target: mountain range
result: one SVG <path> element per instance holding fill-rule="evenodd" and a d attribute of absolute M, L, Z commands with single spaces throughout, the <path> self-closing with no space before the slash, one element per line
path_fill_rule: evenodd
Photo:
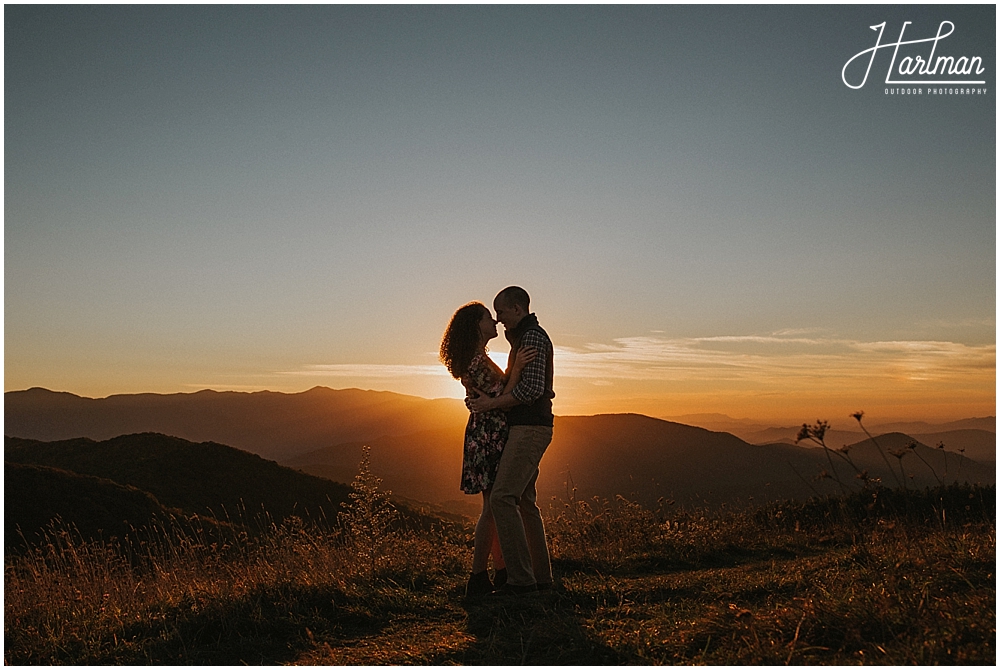
<path fill-rule="evenodd" d="M 198 517 L 198 525 L 205 527 L 227 526 L 255 533 L 292 516 L 319 521 L 334 521 L 348 501 L 351 488 L 346 484 L 305 473 L 232 447 L 209 442 L 197 443 L 156 433 L 123 435 L 103 442 L 84 438 L 48 442 L 5 436 L 5 540 L 9 548 L 35 542 L 55 517 L 75 527 L 84 538 L 123 537 L 157 519 Z M 454 513 L 437 505 L 395 496 L 401 522 L 410 527 L 448 526 L 464 521 Z M 342 479 L 348 483 L 357 475 L 359 464 L 357 460 Z"/>
<path fill-rule="evenodd" d="M 396 495 L 471 512 L 479 505 L 478 496 L 465 496 L 458 490 L 466 409 L 458 400 L 431 400 L 385 392 L 316 388 L 299 394 L 215 392 L 165 395 L 148 394 L 92 399 L 38 389 L 5 393 L 5 434 L 40 440 L 86 437 L 99 441 L 131 431 L 170 433 L 189 441 L 221 442 L 331 481 L 349 482 L 356 472 L 363 443 L 371 446 L 371 468 Z M 608 415 L 557 417 L 553 441 L 542 462 L 538 486 L 541 499 L 566 496 L 574 486 L 578 497 L 627 495 L 650 505 L 662 498 L 686 505 L 802 497 L 840 490 L 837 480 L 855 482 L 856 471 L 840 457 L 806 443 L 797 446 L 781 441 L 753 444 L 732 434 L 634 414 Z M 901 479 L 911 486 L 927 486 L 943 481 L 995 482 L 995 465 L 971 457 L 971 450 L 955 452 L 954 441 L 961 436 L 968 442 L 977 440 L 986 456 L 996 434 L 976 428 L 936 432 L 932 441 L 893 431 L 877 438 L 883 454 L 862 434 L 849 434 L 848 454 L 859 469 L 891 486 Z M 121 482 L 149 490 L 164 504 L 174 504 L 166 492 L 158 493 L 127 478 Z M 101 457 L 112 462 L 133 457 L 126 448 Z M 826 443 L 840 449 L 839 434 L 830 434 Z M 83 474 L 102 474 L 65 465 L 55 465 Z M 890 450 L 905 450 L 900 460 L 887 455 Z M 222 446 L 196 445 L 207 452 Z M 910 442 L 920 443 L 914 450 L 905 449 Z M 95 445 L 79 444 L 83 452 Z M 45 452 L 37 443 L 29 449 Z M 935 448 L 943 440 L 946 449 Z"/>
<path fill-rule="evenodd" d="M 131 433 L 156 432 L 196 442 L 210 441 L 230 445 L 276 461 L 335 443 L 368 439 L 381 435 L 402 435 L 441 427 L 449 424 L 464 425 L 468 412 L 461 401 L 452 399 L 432 400 L 387 392 L 317 387 L 301 393 L 289 394 L 267 391 L 250 393 L 204 390 L 193 393 L 112 395 L 105 398 L 90 398 L 39 388 L 4 393 L 4 434 L 47 441 L 86 437 L 100 441 Z"/>
<path fill-rule="evenodd" d="M 953 453 L 964 449 L 967 457 L 982 461 L 996 461 L 995 417 L 990 416 L 936 424 L 915 421 L 905 422 L 875 423 L 867 427 L 870 433 L 877 435 L 893 432 L 905 433 L 921 443 L 935 446 L 942 441 Z M 801 425 L 776 427 L 748 419 L 738 419 L 715 413 L 663 417 L 668 420 L 706 428 L 710 430 L 729 432 L 752 444 L 766 444 L 778 442 L 794 444 Z M 825 439 L 829 447 L 835 448 L 856 443 L 867 437 L 853 418 L 846 417 L 839 421 L 833 421 Z"/>
<path fill-rule="evenodd" d="M 574 487 L 578 498 L 597 496 L 611 499 L 621 494 L 652 506 L 662 497 L 686 505 L 758 500 L 765 501 L 839 492 L 838 476 L 846 486 L 854 486 L 860 470 L 890 486 L 901 483 L 900 463 L 888 452 L 903 450 L 902 469 L 908 486 L 921 487 L 962 480 L 993 483 L 996 469 L 958 454 L 919 443 L 915 449 L 907 449 L 913 438 L 897 432 L 876 437 L 878 448 L 867 438 L 847 448 L 856 470 L 842 456 L 831 455 L 833 466 L 823 449 L 779 443 L 755 446 L 728 434 L 633 414 L 556 417 L 553 440 L 543 459 L 537 484 L 540 499 L 567 498 Z M 372 441 L 372 465 L 394 490 L 416 499 L 461 504 L 458 488 L 461 464 L 461 431 L 432 431 L 404 436 L 383 436 Z M 286 464 L 310 473 L 335 479 L 343 478 L 360 455 L 361 442 L 334 445 L 289 459 Z M 478 497 L 465 497 L 468 505 L 479 505 Z M 878 454 L 880 446 L 890 465 Z M 824 471 L 831 477 L 817 479 Z"/>

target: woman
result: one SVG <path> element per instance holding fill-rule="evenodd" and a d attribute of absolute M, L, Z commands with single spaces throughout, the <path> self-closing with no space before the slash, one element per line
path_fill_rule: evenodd
<path fill-rule="evenodd" d="M 489 559 L 492 552 L 497 587 L 505 581 L 506 572 L 489 503 L 489 498 L 508 432 L 506 416 L 502 409 L 479 413 L 471 413 L 466 427 L 461 488 L 467 494 L 483 493 L 483 508 L 476 526 L 471 576 L 466 589 L 467 597 L 488 594 L 494 587 L 487 570 Z M 462 382 L 470 395 L 475 388 L 493 398 L 514 388 L 525 365 L 535 358 L 534 349 L 524 348 L 509 366 L 510 376 L 506 378 L 501 370 L 487 355 L 487 342 L 497 336 L 496 322 L 483 303 L 472 302 L 456 310 L 444 334 L 440 349 L 440 358 L 452 376 Z"/>

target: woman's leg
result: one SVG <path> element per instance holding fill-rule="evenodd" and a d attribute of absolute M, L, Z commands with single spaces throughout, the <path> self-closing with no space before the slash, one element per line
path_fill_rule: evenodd
<path fill-rule="evenodd" d="M 498 537 L 496 530 L 495 524 L 489 504 L 491 489 L 487 489 L 484 493 L 484 507 L 483 516 L 488 515 L 487 521 L 490 531 L 490 552 L 492 559 L 494 570 L 505 570 L 505 564 Z"/>
<path fill-rule="evenodd" d="M 487 569 L 491 554 L 494 570 L 505 570 L 505 565 L 489 503 L 490 490 L 485 490 L 483 494 L 483 508 L 475 529 L 474 550 L 472 572 L 477 573 Z"/>
<path fill-rule="evenodd" d="M 505 563 L 499 543 L 499 539 L 496 533 L 495 527 L 495 523 L 492 522 L 492 517 L 491 515 L 492 539 L 492 546 L 491 550 L 493 566 L 496 571 L 505 570 Z"/>
<path fill-rule="evenodd" d="M 474 540 L 474 548 L 471 573 L 475 574 L 486 571 L 488 566 L 488 561 L 496 535 L 493 519 L 489 504 L 489 491 L 483 491 L 483 508 L 475 529 Z"/>
<path fill-rule="evenodd" d="M 494 571 L 494 579 L 493 577 L 494 588 L 499 588 L 507 582 L 507 573 L 505 563 L 500 546 L 498 536 L 495 529 L 495 522 L 493 523 L 492 544 L 492 552 Z"/>
<path fill-rule="evenodd" d="M 476 525 L 474 537 L 474 547 L 471 574 L 466 587 L 466 598 L 477 598 L 485 596 L 493 591 L 494 587 L 487 570 L 488 562 L 495 536 L 495 528 L 489 506 L 489 492 L 483 491 L 483 510 Z"/>

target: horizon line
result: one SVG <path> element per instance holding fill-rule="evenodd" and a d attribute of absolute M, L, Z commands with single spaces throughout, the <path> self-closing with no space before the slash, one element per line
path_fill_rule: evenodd
<path fill-rule="evenodd" d="M 300 395 L 319 389 L 336 392 L 355 391 L 365 393 L 391 394 L 404 397 L 416 398 L 430 402 L 444 400 L 462 403 L 461 399 L 448 397 L 429 397 L 388 390 L 366 389 L 355 387 L 337 388 L 321 385 L 316 385 L 301 391 L 278 391 L 269 389 L 243 390 L 228 388 L 221 389 L 205 387 L 192 391 L 160 392 L 152 391 L 112 393 L 105 396 L 89 396 L 67 390 L 55 390 L 41 386 L 33 386 L 23 389 L 5 389 L 4 394 L 43 391 L 54 394 L 65 394 L 88 400 L 105 400 L 113 397 L 150 395 L 154 396 L 193 395 L 206 392 L 217 393 L 230 393 L 248 395 L 263 393 L 269 393 L 289 396 Z M 721 412 L 689 412 L 682 414 L 653 415 L 638 411 L 605 411 L 607 412 L 553 414 L 562 418 L 623 415 L 631 415 L 642 416 L 653 419 L 675 422 L 679 419 L 704 415 L 713 415 L 720 418 L 716 421 L 748 422 L 759 425 L 789 422 L 789 426 L 768 425 L 769 428 L 782 428 L 802 425 L 802 421 L 786 419 L 756 419 L 748 417 L 734 417 Z M 927 420 L 888 418 L 872 424 L 874 426 L 902 423 L 921 423 L 932 426 L 963 421 L 982 419 L 996 419 L 995 413 L 983 416 L 963 415 L 959 418 L 944 420 Z"/>

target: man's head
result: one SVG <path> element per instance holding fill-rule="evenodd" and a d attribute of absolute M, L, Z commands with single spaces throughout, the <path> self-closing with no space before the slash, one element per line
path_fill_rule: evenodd
<path fill-rule="evenodd" d="M 522 319 L 529 314 L 529 297 L 525 289 L 515 286 L 511 286 L 504 289 L 495 297 L 493 305 L 497 320 L 502 323 L 507 330 L 514 329 Z"/>

